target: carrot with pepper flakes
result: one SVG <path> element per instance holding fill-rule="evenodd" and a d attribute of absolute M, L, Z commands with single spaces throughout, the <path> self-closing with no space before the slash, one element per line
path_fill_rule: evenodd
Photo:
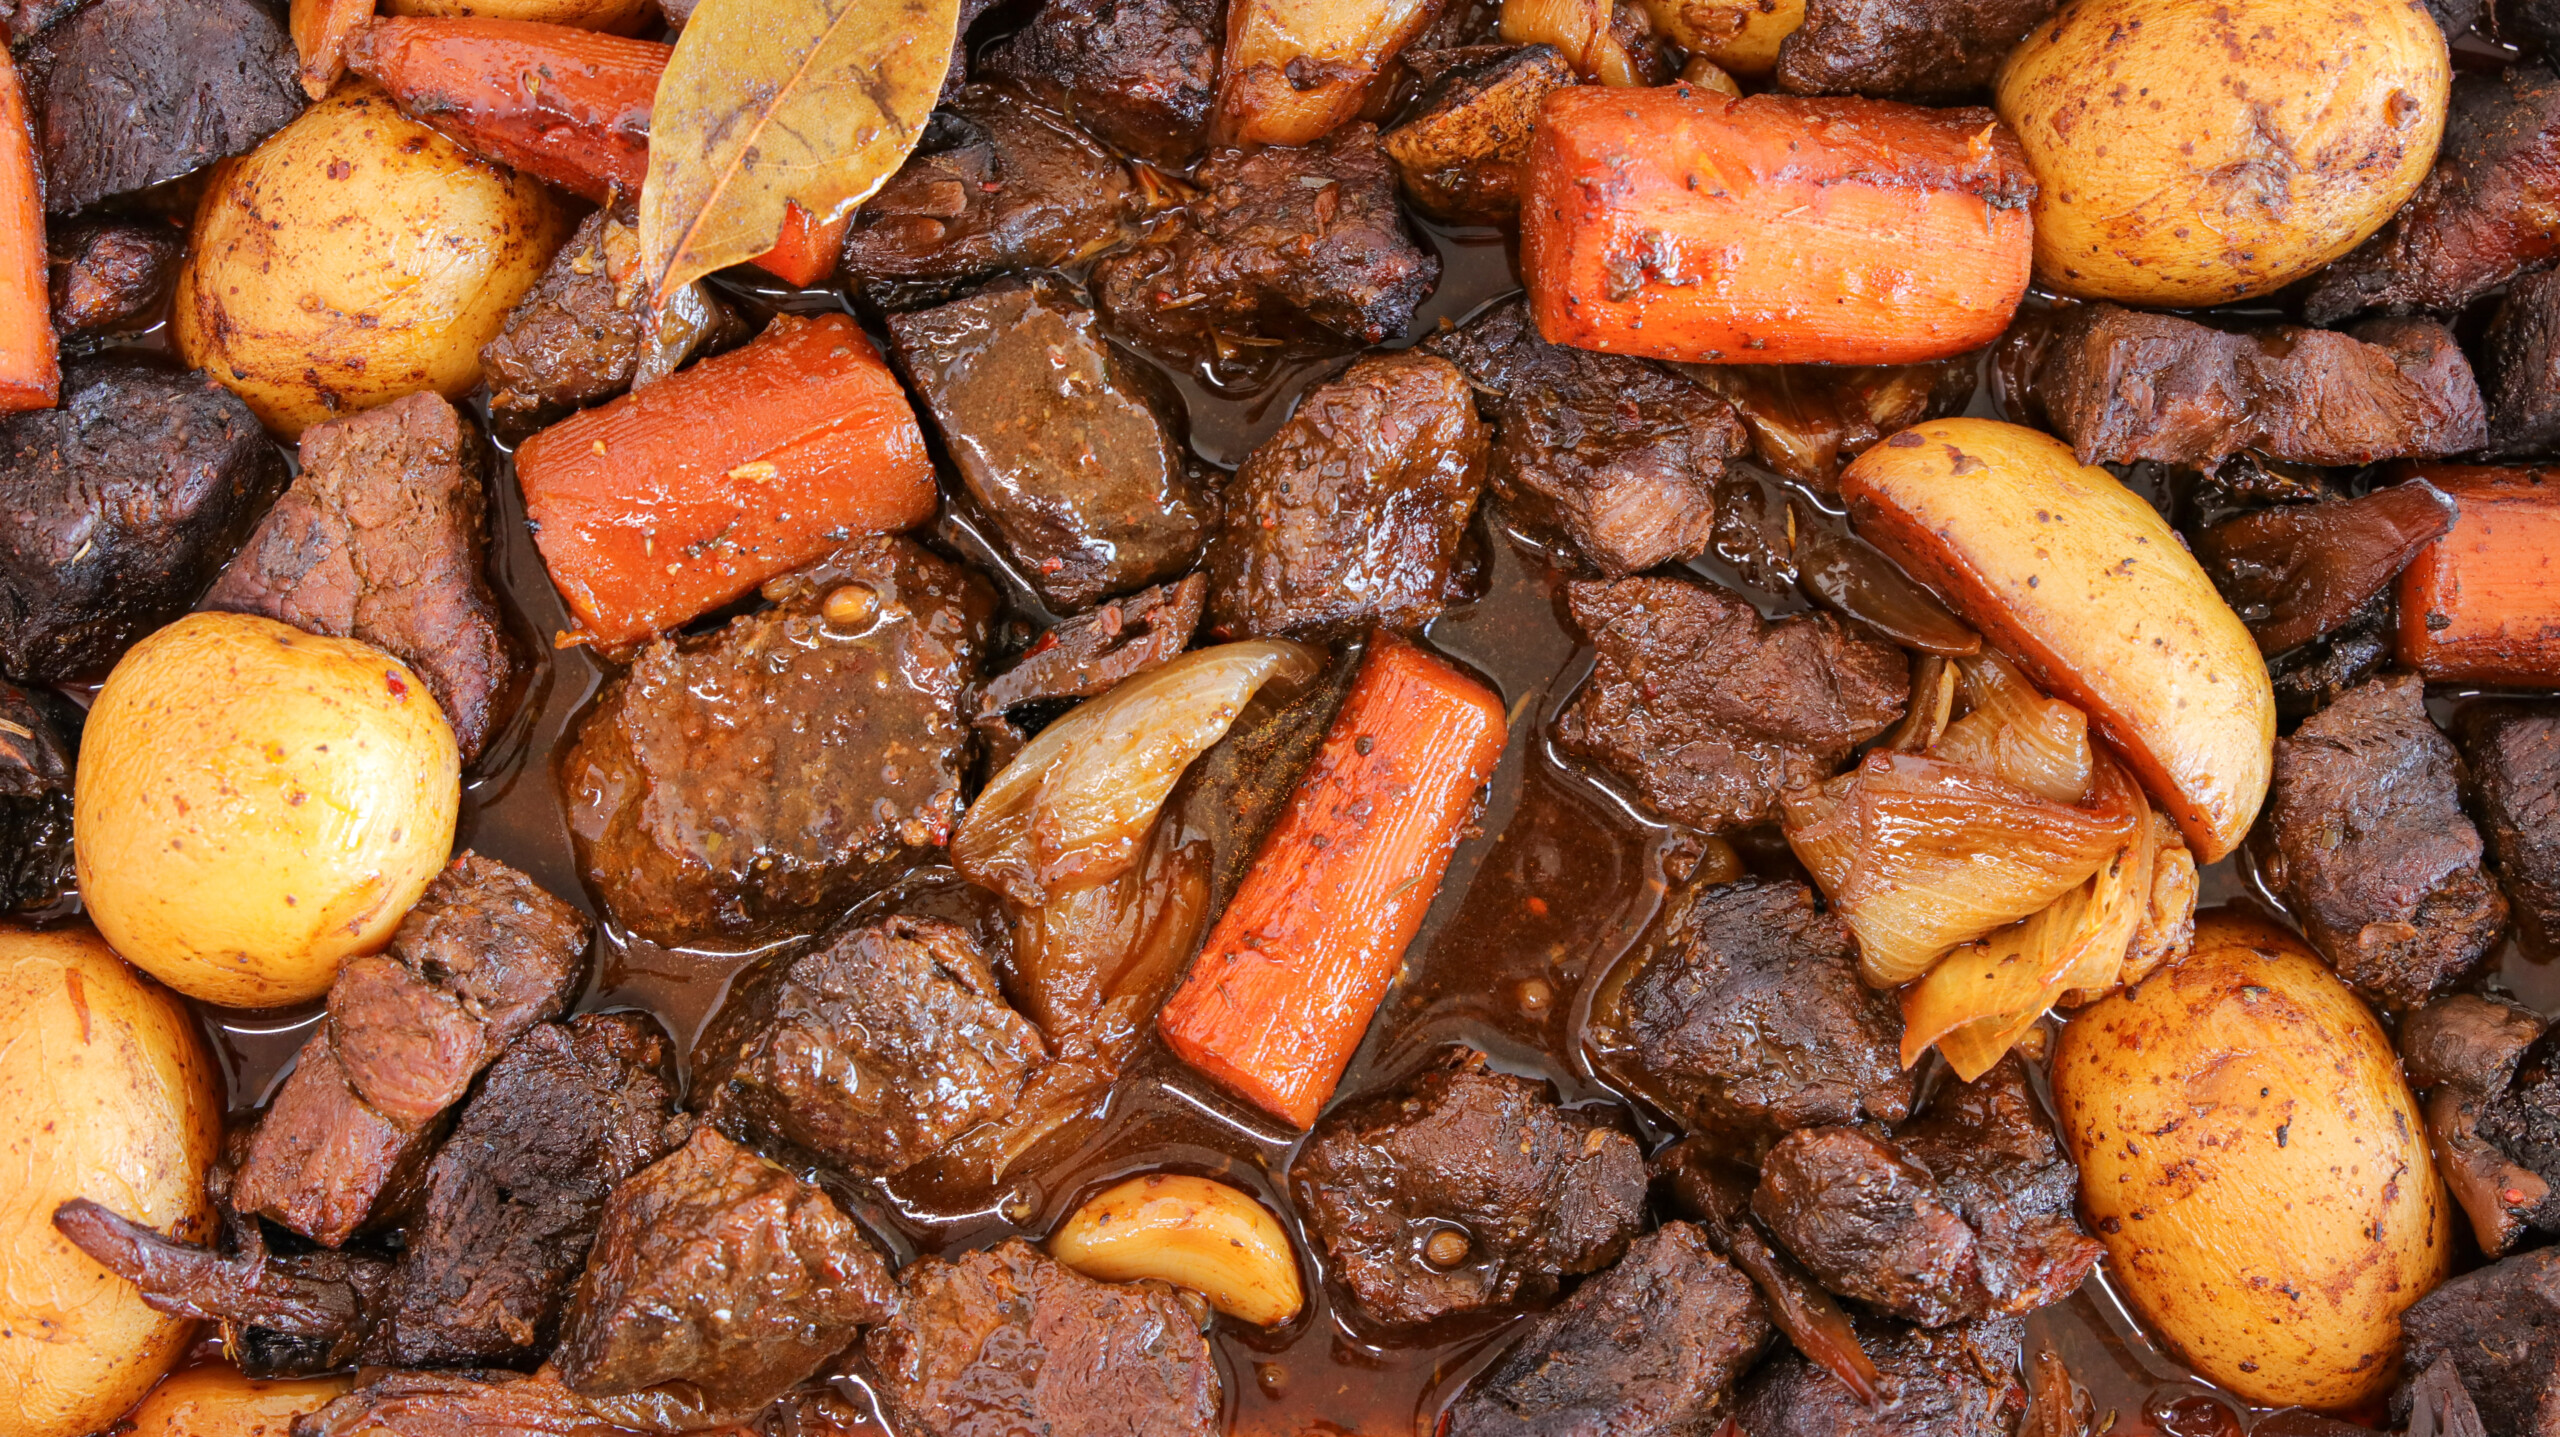
<path fill-rule="evenodd" d="M 1380 630 L 1313 762 L 1158 1025 L 1179 1057 L 1256 1105 L 1302 1129 L 1310 1125 L 1341 1077 L 1434 897 L 1460 834 L 1505 745 L 1506 723 L 1500 700 L 1490 689 L 1408 642 Z"/>
<path fill-rule="evenodd" d="M 1939 110 L 1867 99 L 1757 95 L 1740 99 L 1678 83 L 1644 90 L 1564 87 L 1545 99 L 1534 133 L 1523 207 L 1521 265 L 1540 332 L 1551 342 L 1654 358 L 1709 363 L 1905 364 L 1952 357 L 1987 344 L 2005 330 L 2026 290 L 2032 266 L 2034 180 L 2017 139 L 1986 109 Z"/>
<path fill-rule="evenodd" d="M 0 46 L 0 413 L 45 408 L 55 405 L 60 387 L 57 342 L 51 323 L 43 205 L 25 94 L 15 65 Z"/>
<path fill-rule="evenodd" d="M 2546 687 L 2560 685 L 2560 468 L 2420 465 L 2408 469 L 2453 499 L 2458 511 L 2450 531 L 2423 548 L 2399 577 L 2399 661 L 2432 680 Z"/>
<path fill-rule="evenodd" d="M 520 483 L 550 577 L 589 638 L 610 650 L 621 649 L 741 596 L 767 579 L 820 559 L 852 534 L 900 531 L 930 519 L 937 503 L 934 473 L 913 408 L 875 347 L 848 316 L 784 314 L 751 344 L 551 426 L 524 442 L 516 457 Z"/>

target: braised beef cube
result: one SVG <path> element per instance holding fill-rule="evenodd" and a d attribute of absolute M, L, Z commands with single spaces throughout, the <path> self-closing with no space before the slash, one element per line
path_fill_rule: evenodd
<path fill-rule="evenodd" d="M 142 331 L 157 323 L 173 286 L 185 248 L 185 233 L 164 225 L 121 221 L 52 226 L 47 237 L 51 320 L 58 337 L 66 343 Z"/>
<path fill-rule="evenodd" d="M 2497 864 L 2502 887 L 2515 906 L 2519 930 L 2529 948 L 2540 957 L 2560 952 L 2560 710 L 2500 704 L 2465 716 L 2464 749 L 2473 776 L 2487 845 Z"/>
<path fill-rule="evenodd" d="M 1072 612 L 1108 596 L 1184 574 L 1207 543 L 1217 504 L 1188 461 L 1176 403 L 1151 373 L 1113 353 L 1091 308 L 1058 281 L 1043 279 L 1003 282 L 968 299 L 888 320 L 899 363 L 935 421 L 967 488 L 1017 565 L 1052 608 Z"/>
<path fill-rule="evenodd" d="M 228 156 L 244 153 L 295 117 L 303 107 L 293 47 L 276 14 L 255 0 L 98 0 L 54 28 L 42 41 L 50 71 L 34 124 L 39 141 L 47 211 L 70 215 L 104 199 L 185 175 Z"/>
<path fill-rule="evenodd" d="M 1633 1241 L 1621 1262 L 1583 1283 L 1568 1300 L 1531 1321 L 1503 1359 L 1473 1381 L 1451 1411 L 1445 1437 L 1683 1437 L 1711 1431 L 1729 1405 L 1731 1386 L 1767 1346 L 1771 1329 L 1752 1283 L 1719 1255 L 1696 1226 L 1674 1222 Z"/>
<path fill-rule="evenodd" d="M 1929 1172 L 1942 1198 L 1974 1231 L 1979 1281 L 1992 1314 L 2021 1315 L 2059 1301 L 2076 1291 L 2100 1257 L 2101 1247 L 2077 1222 L 2078 1173 L 2037 1103 L 2020 1060 L 2011 1055 L 1975 1081 L 1943 1083 L 1920 1116 L 1896 1130 L 1894 1146 Z"/>
<path fill-rule="evenodd" d="M 5 24 L 8 38 L 12 44 L 25 44 L 86 4 L 90 0 L 0 0 L 0 24 Z"/>
<path fill-rule="evenodd" d="M 526 434 L 573 409 L 610 399 L 635 385 L 668 376 L 690 356 L 732 338 L 744 327 L 704 285 L 691 282 L 673 295 L 653 339 L 648 312 L 649 285 L 641 276 L 636 225 L 604 209 L 591 213 L 554 256 L 535 286 L 516 302 L 499 334 L 482 348 L 481 359 L 491 392 L 489 412 L 503 435 Z"/>
<path fill-rule="evenodd" d="M 967 1129 L 1011 1113 L 1029 1073 L 1045 1055 L 1039 1031 L 1005 1004 L 987 959 L 967 931 L 948 922 L 900 917 L 860 926 L 747 985 L 729 1003 L 699 1049 L 696 1106 L 751 1135 L 792 1143 L 858 1175 L 886 1175 L 912 1167 Z"/>
<path fill-rule="evenodd" d="M 969 734 L 960 701 L 976 678 L 994 597 L 983 579 L 900 538 L 861 538 L 814 567 L 766 584 L 771 607 L 702 637 L 656 640 L 604 691 L 563 763 L 563 789 L 580 863 L 618 921 L 637 934 L 663 944 L 761 934 L 838 909 L 942 848 L 957 818 Z"/>
<path fill-rule="evenodd" d="M 0 680 L 0 915 L 55 916 L 78 899 L 72 838 L 73 786 L 81 715 L 75 706 L 47 690 L 22 688 Z"/>
<path fill-rule="evenodd" d="M 1988 91 L 2002 59 L 2034 26 L 2052 14 L 2058 0 L 1807 0 L 1802 24 L 1786 36 L 1779 49 L 1775 83 L 1780 90 L 1802 95 L 1853 95 L 1939 105 L 1959 102 Z"/>
<path fill-rule="evenodd" d="M 1901 1015 L 1891 996 L 1869 988 L 1859 979 L 1854 941 L 1837 915 L 1818 907 L 1810 889 L 1797 881 L 1694 883 L 1676 895 L 1613 991 L 1604 993 L 1592 1016 L 1592 1044 L 1605 1069 L 1695 1132 L 1715 1133 L 1753 1157 L 1786 1132 L 1810 1126 L 1901 1121 L 1911 1113 L 1915 1085 L 1899 1059 Z"/>
<path fill-rule="evenodd" d="M 1537 44 L 1507 50 L 1445 71 L 1430 82 L 1407 117 L 1382 135 L 1384 147 L 1399 169 L 1404 191 L 1418 207 L 1438 218 L 1461 223 L 1496 223 L 1518 214 L 1535 117 L 1541 101 L 1552 91 L 1578 82 L 1572 66 L 1553 45 Z"/>
<path fill-rule="evenodd" d="M 2514 1159 L 2480 1129 L 2480 1120 L 2492 1096 L 2505 1097 L 2521 1061 L 2548 1024 L 2539 1014 L 2515 1004 L 2470 994 L 2458 994 L 2433 1001 L 2401 1023 L 2399 1042 L 2410 1084 L 2425 1092 L 2423 1115 L 2445 1184 L 2468 1219 L 2481 1251 L 2494 1258 L 2513 1250 L 2531 1229 L 2560 1230 L 2560 1192 L 2544 1177 Z"/>
<path fill-rule="evenodd" d="M 1314 145 L 1298 148 L 1219 149 L 1203 162 L 1195 178 L 1201 193 L 1136 247 L 1107 257 L 1093 271 L 1096 298 L 1115 333 L 1166 356 L 1202 360 L 1221 354 L 1239 338 L 1298 341 L 1338 347 L 1374 344 L 1402 333 L 1439 276 L 1438 260 L 1408 237 L 1397 209 L 1396 174 L 1373 126 L 1364 121 L 1342 127 Z"/>
<path fill-rule="evenodd" d="M 1290 1175 L 1298 1208 L 1361 1311 L 1380 1324 L 1419 1324 L 1450 1314 L 1537 1300 L 1554 1292 L 1562 1276 L 1594 1271 L 1617 1259 L 1641 1225 L 1647 1175 L 1635 1141 L 1587 1114 L 1556 1105 L 1539 1082 L 1487 1070 L 1480 1055 L 1460 1050 L 1395 1090 L 1341 1106 L 1321 1120 L 1301 1150 Z"/>
<path fill-rule="evenodd" d="M 1015 80 L 1063 107 L 1094 134 L 1125 151 L 1164 167 L 1179 168 L 1202 148 L 1215 95 L 1226 8 L 1215 0 L 1048 0 L 1029 22 L 987 57 L 983 69 Z"/>
<path fill-rule="evenodd" d="M 1085 1277 L 1017 1238 L 952 1260 L 922 1258 L 900 1273 L 901 1301 L 895 1316 L 866 1333 L 865 1349 L 894 1430 L 923 1437 L 993 1437 L 1000 1433 L 1040 1433 L 1047 1437 L 1210 1437 L 1219 1430 L 1220 1380 L 1199 1323 L 1174 1290 L 1160 1283 L 1110 1284 Z"/>
<path fill-rule="evenodd" d="M 2268 658 L 2268 669 L 2280 716 L 2288 722 L 2305 718 L 2382 671 L 2395 660 L 2397 649 L 2397 611 L 2392 593 L 2386 588 L 2327 634 Z"/>
<path fill-rule="evenodd" d="M 1778 1353 L 1755 1369 L 1738 1393 L 1736 1420 L 1740 1437 L 2013 1437 L 2028 1397 L 2017 1375 L 2022 1331 L 2017 1319 L 1998 1318 L 1932 1330 L 1879 1320 L 1860 1322 L 1859 1341 L 1878 1369 L 1876 1402 L 1864 1404 L 1845 1384 L 1792 1351 Z"/>
<path fill-rule="evenodd" d="M 2423 1090 L 2442 1084 L 2464 1085 L 2482 1093 L 2504 1091 L 2524 1054 L 2548 1023 L 2531 1009 L 2506 1001 L 2473 994 L 2455 994 L 2436 1000 L 2406 1017 L 2400 1025 L 2399 1043 L 2406 1075 L 2413 1087 Z"/>
<path fill-rule="evenodd" d="M 1078 127 L 1012 85 L 971 84 L 935 112 L 918 147 L 894 176 L 858 211 L 844 243 L 842 269 L 853 283 L 901 281 L 945 285 L 1007 270 L 1056 268 L 1089 258 L 1126 238 L 1139 204 L 1125 165 Z"/>
<path fill-rule="evenodd" d="M 67 366 L 60 407 L 0 418 L 0 635 L 0 672 L 21 682 L 54 683 L 101 676 L 133 642 L 183 613 L 209 583 L 289 477 L 286 464 L 244 402 L 206 377 L 104 361 Z"/>
<path fill-rule="evenodd" d="M 2210 526 L 2197 537 L 2196 553 L 2219 590 L 2250 630 L 2263 654 L 2280 654 L 2342 627 L 2378 598 L 2417 553 L 2451 528 L 2456 512 L 2453 501 L 2423 481 L 2388 486 L 2356 499 L 2263 508 Z"/>
<path fill-rule="evenodd" d="M 2521 277 L 2508 289 L 2483 337 L 2479 377 L 2488 405 L 2490 441 L 2483 452 L 2492 457 L 2518 457 L 2544 454 L 2560 444 L 2560 274 L 2544 272 Z"/>
<path fill-rule="evenodd" d="M 1214 631 L 1236 638 L 1347 632 L 1374 624 L 1413 630 L 1432 620 L 1449 601 L 1452 571 L 1484 480 L 1486 438 L 1464 375 L 1446 360 L 1409 350 L 1366 358 L 1305 396 L 1288 422 L 1249 455 L 1226 488 L 1223 520 L 1208 552 L 1209 618 Z"/>
<path fill-rule="evenodd" d="M 1749 602 L 1719 586 L 1683 575 L 1567 584 L 1566 603 L 1572 626 L 1599 651 L 1592 678 L 1557 721 L 1556 740 L 1563 752 L 1590 760 L 1629 783 L 1647 804 L 1675 820 L 1711 830 L 1743 827 L 1772 819 L 1783 790 L 1832 776 L 1858 745 L 1882 733 L 1901 716 L 1908 695 L 1909 667 L 1901 651 L 1818 612 L 1767 622 Z"/>
<path fill-rule="evenodd" d="M 1878 1134 L 1845 1127 L 1820 1127 L 1789 1133 L 1765 1157 L 1752 1210 L 1782 1246 L 1829 1290 L 1932 1328 L 1984 1315 L 1990 1305 L 1980 1277 L 1975 1234 L 1939 1191 L 1930 1173 Z"/>
<path fill-rule="evenodd" d="M 2560 1183 L 2560 1036 L 2547 1029 L 2518 1060 L 2515 1073 L 2503 1089 L 2487 1089 L 2478 1120 L 2478 1131 L 2521 1165 L 2542 1177 L 2548 1183 Z"/>
<path fill-rule="evenodd" d="M 429 391 L 312 427 L 301 437 L 301 472 L 205 596 L 201 608 L 263 615 L 324 636 L 358 639 L 388 651 L 416 670 L 453 728 L 465 762 L 475 759 L 505 721 L 521 684 L 524 661 L 506 629 L 483 569 L 488 544 L 479 437 L 450 403 Z"/>
<path fill-rule="evenodd" d="M 2560 1247 L 2545 1247 L 2451 1279 L 2403 1312 L 2404 1372 L 2422 1374 L 2442 1359 L 2450 1359 L 2492 1437 L 2535 1437 L 2560 1430 Z M 2411 1397 L 2405 1389 L 2394 1405 L 2405 1410 Z"/>
<path fill-rule="evenodd" d="M 667 1437 L 682 1433 L 739 1432 L 739 1424 L 758 1415 L 708 1410 L 691 1394 L 671 1389 L 632 1399 L 589 1399 L 570 1391 L 547 1366 L 531 1374 L 503 1371 L 368 1371 L 360 1385 L 293 1423 L 296 1437 L 632 1437 L 635 1432 Z"/>
<path fill-rule="evenodd" d="M 2478 1409 L 2463 1383 L 2460 1371 L 2449 1358 L 2439 1357 L 2410 1383 L 2407 1398 L 2409 1407 L 2406 1437 L 2491 1437 Z"/>
<path fill-rule="evenodd" d="M 981 719 L 993 718 L 1020 704 L 1098 696 L 1128 678 L 1168 663 L 1188 646 L 1206 605 L 1207 577 L 1195 572 L 1175 584 L 1161 585 L 1109 602 L 1048 629 L 1005 670 L 988 681 L 981 692 Z"/>
<path fill-rule="evenodd" d="M 614 1190 L 563 1328 L 556 1363 L 566 1387 L 592 1397 L 620 1396 L 664 1383 L 684 1382 L 721 1408 L 756 1411 L 808 1377 L 851 1342 L 857 1327 L 885 1318 L 895 1293 L 879 1253 L 825 1191 L 703 1126 L 682 1147 Z"/>
<path fill-rule="evenodd" d="M 2482 842 L 2459 802 L 2456 751 L 2425 713 L 2422 679 L 2400 674 L 2368 681 L 2309 719 L 2276 744 L 2270 815 L 2276 845 L 2266 873 L 2338 975 L 2370 999 L 2392 1009 L 2415 1007 L 2477 967 L 2505 929 L 2507 903 L 2481 869 Z"/>

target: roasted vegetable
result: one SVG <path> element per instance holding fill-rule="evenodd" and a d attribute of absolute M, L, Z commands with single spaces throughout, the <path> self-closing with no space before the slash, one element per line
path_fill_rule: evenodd
<path fill-rule="evenodd" d="M 119 1424 L 126 1437 L 289 1437 L 295 1418 L 319 1409 L 352 1386 L 352 1378 L 342 1376 L 280 1381 L 252 1380 L 227 1363 L 188 1368 L 165 1379 Z"/>
<path fill-rule="evenodd" d="M 1554 46 L 1535 43 L 1448 71 L 1433 82 L 1407 118 L 1381 136 L 1385 148 L 1398 167 L 1406 195 L 1435 218 L 1490 224 L 1518 214 L 1532 133 L 1539 106 L 1550 92 L 1577 82 L 1572 67 Z"/>
<path fill-rule="evenodd" d="M 1305 145 L 1319 139 L 1359 112 L 1374 81 L 1438 11 L 1435 0 L 1236 0 L 1229 13 L 1215 124 L 1219 137 L 1227 144 Z"/>
<path fill-rule="evenodd" d="M 2560 580 L 2553 572 L 2560 559 L 2560 472 L 2537 468 L 2429 465 L 2418 472 L 2456 503 L 2459 512 L 2450 531 L 2420 550 L 2399 578 L 2399 660 L 2432 680 L 2560 687 Z"/>
<path fill-rule="evenodd" d="M 44 204 L 25 95 L 15 63 L 0 55 L 0 412 L 45 408 L 57 401 L 60 380 L 56 337 L 52 324 Z"/>

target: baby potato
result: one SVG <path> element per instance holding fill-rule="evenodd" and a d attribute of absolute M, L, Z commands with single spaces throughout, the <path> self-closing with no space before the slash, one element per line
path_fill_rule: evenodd
<path fill-rule="evenodd" d="M 459 807 L 459 755 L 452 730 L 417 676 L 392 657 L 362 642 L 314 636 L 262 617 L 199 612 L 158 630 L 125 654 L 96 698 L 83 735 L 74 789 L 74 847 L 79 882 L 92 919 L 116 951 L 185 994 L 228 1007 L 268 1007 L 320 997 L 345 958 L 377 950 L 449 856 Z"/>
<path fill-rule="evenodd" d="M 0 1394 L 0 1437 L 75 1437 L 107 1427 L 157 1381 L 192 1339 L 195 1323 L 152 1311 L 129 1283 L 94 1262 L 53 1230 L 52 1213 L 63 1203 L 82 1196 L 188 1241 L 209 1242 L 215 1222 L 202 1183 L 221 1139 L 221 1099 L 214 1068 L 181 1004 L 165 990 L 141 977 L 85 927 L 39 932 L 0 925 L 0 1181 Z"/>
<path fill-rule="evenodd" d="M 452 141 L 401 114 L 376 86 L 346 84 L 246 155 L 217 167 L 195 219 L 191 249 L 172 303 L 173 338 L 181 358 L 238 392 L 271 430 L 290 439 L 315 422 L 428 389 L 458 399 L 480 381 L 480 353 L 568 233 L 569 221 L 546 187 L 532 179 L 473 157 Z"/>
<path fill-rule="evenodd" d="M 381 7 L 385 13 L 398 16 L 436 16 L 479 17 L 548 23 L 626 35 L 636 33 L 659 14 L 658 0 L 389 0 Z"/>
<path fill-rule="evenodd" d="M 1655 31 L 1694 56 L 1702 55 L 1724 71 L 1743 78 L 1764 79 L 1776 69 L 1780 46 L 1805 20 L 1805 0 L 1643 0 Z"/>
<path fill-rule="evenodd" d="M 2420 0 L 2072 0 L 2010 53 L 1996 83 L 1996 109 L 2022 143 L 2039 187 L 2033 206 L 2036 280 L 2063 294 L 2157 306 L 2210 305 L 2267 294 L 2342 255 L 2378 229 L 2418 186 L 2433 163 L 2445 123 L 2451 72 L 2446 40 Z"/>
<path fill-rule="evenodd" d="M 353 1386 L 349 1377 L 328 1377 L 300 1380 L 252 1380 L 226 1364 L 192 1368 L 169 1376 L 150 1392 L 119 1427 L 120 1437 L 290 1437 L 293 1418 L 318 1409 Z"/>
<path fill-rule="evenodd" d="M 2245 836 L 2263 801 L 2272 771 L 2275 713 L 2271 681 L 2251 636 L 2158 512 L 2101 468 L 2080 465 L 2069 446 L 2043 433 L 1996 421 L 1960 418 L 1922 423 L 1871 448 L 1843 471 L 1841 486 L 1857 531 L 1927 585 L 1997 648 L 2024 667 L 2044 690 L 2081 708 L 2178 825 L 2200 863 L 2221 858 Z"/>

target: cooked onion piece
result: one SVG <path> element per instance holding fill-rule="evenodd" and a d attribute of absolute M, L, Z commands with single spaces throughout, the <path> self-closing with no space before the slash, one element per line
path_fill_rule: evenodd
<path fill-rule="evenodd" d="M 1049 1240 L 1050 1255 L 1087 1276 L 1117 1282 L 1153 1279 L 1198 1292 L 1217 1310 L 1258 1326 L 1273 1327 L 1293 1319 L 1304 1306 L 1303 1288 L 1292 1249 L 1281 1225 L 1260 1203 L 1232 1186 L 1204 1178 L 1175 1174 L 1153 1174 L 1121 1182 L 1084 1203 Z"/>
<path fill-rule="evenodd" d="M 2080 803 L 2088 795 L 2094 771 L 2086 714 L 2070 704 L 2042 696 L 2011 663 L 1995 654 L 1985 653 L 1958 660 L 1971 711 L 1948 727 L 1930 752 L 1939 757 L 1972 767 L 2059 803 Z"/>

